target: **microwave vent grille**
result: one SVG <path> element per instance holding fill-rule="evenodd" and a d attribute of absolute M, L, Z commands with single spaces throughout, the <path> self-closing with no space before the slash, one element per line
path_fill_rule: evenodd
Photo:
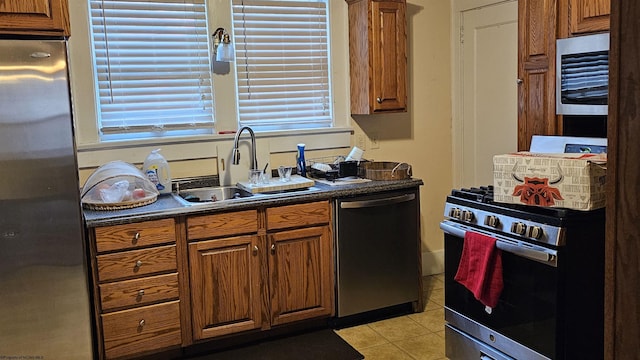
<path fill-rule="evenodd" d="M 594 100 L 600 100 L 602 104 L 606 104 L 608 96 L 608 51 L 563 55 L 561 63 L 561 94 L 563 103 L 570 103 L 579 104 L 586 100 L 593 105 Z"/>

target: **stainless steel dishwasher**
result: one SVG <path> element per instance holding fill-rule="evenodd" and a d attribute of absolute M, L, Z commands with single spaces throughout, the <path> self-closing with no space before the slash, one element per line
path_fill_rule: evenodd
<path fill-rule="evenodd" d="M 337 199 L 335 208 L 336 216 L 336 260 L 337 317 L 340 318 L 407 303 L 417 304 L 420 294 L 420 278 L 419 257 L 421 256 L 419 234 L 419 189 L 415 188 L 391 191 L 368 195 Z"/>

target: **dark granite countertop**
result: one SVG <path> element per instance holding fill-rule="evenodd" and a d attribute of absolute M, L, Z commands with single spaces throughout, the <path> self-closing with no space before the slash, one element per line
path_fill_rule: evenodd
<path fill-rule="evenodd" d="M 172 195 L 161 195 L 155 203 L 131 209 L 109 211 L 84 210 L 84 216 L 87 227 L 92 227 L 114 225 L 177 216 L 211 213 L 261 207 L 276 206 L 304 202 L 354 196 L 409 188 L 423 185 L 423 181 L 419 179 L 409 179 L 394 181 L 374 181 L 352 184 L 331 186 L 318 182 L 313 186 L 307 189 L 265 194 L 256 194 L 251 197 L 201 204 L 190 206 L 186 206 Z"/>

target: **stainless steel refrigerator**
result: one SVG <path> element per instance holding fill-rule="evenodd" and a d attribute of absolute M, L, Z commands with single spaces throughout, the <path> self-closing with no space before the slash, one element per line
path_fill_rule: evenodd
<path fill-rule="evenodd" d="M 62 40 L 0 40 L 0 359 L 90 359 L 94 357 L 91 312 L 81 208 L 79 196 L 79 185 L 68 76 L 66 42 Z"/>

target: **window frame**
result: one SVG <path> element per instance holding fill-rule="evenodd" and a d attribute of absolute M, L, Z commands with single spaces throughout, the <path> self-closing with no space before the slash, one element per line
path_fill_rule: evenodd
<path fill-rule="evenodd" d="M 115 149 L 161 145 L 175 147 L 180 158 L 189 158 L 194 156 L 193 148 L 186 152 L 184 144 L 200 144 L 210 150 L 211 142 L 228 141 L 237 128 L 236 85 L 235 70 L 224 74 L 214 74 L 215 133 L 211 135 L 198 135 L 185 137 L 155 138 L 115 141 L 101 141 L 98 130 L 95 85 L 92 77 L 85 74 L 93 74 L 89 27 L 89 3 L 85 2 L 82 6 L 70 6 L 70 22 L 74 31 L 69 41 L 70 76 L 73 101 L 74 120 L 76 128 L 76 145 L 79 153 L 88 152 L 99 156 L 78 158 L 83 162 L 94 164 L 101 164 L 101 159 L 110 159 L 114 157 L 103 152 Z M 301 139 L 305 140 L 309 149 L 318 148 L 326 149 L 350 147 L 349 136 L 352 132 L 349 99 L 349 58 L 348 33 L 348 16 L 346 3 L 329 1 L 330 21 L 329 25 L 330 39 L 334 39 L 330 44 L 332 103 L 333 107 L 334 127 L 326 129 L 267 131 L 257 133 L 255 136 L 279 140 L 272 143 L 271 152 L 286 151 L 291 144 L 295 145 Z M 220 27 L 231 29 L 232 21 L 231 2 L 227 0 L 208 0 L 207 16 L 210 29 Z"/>

